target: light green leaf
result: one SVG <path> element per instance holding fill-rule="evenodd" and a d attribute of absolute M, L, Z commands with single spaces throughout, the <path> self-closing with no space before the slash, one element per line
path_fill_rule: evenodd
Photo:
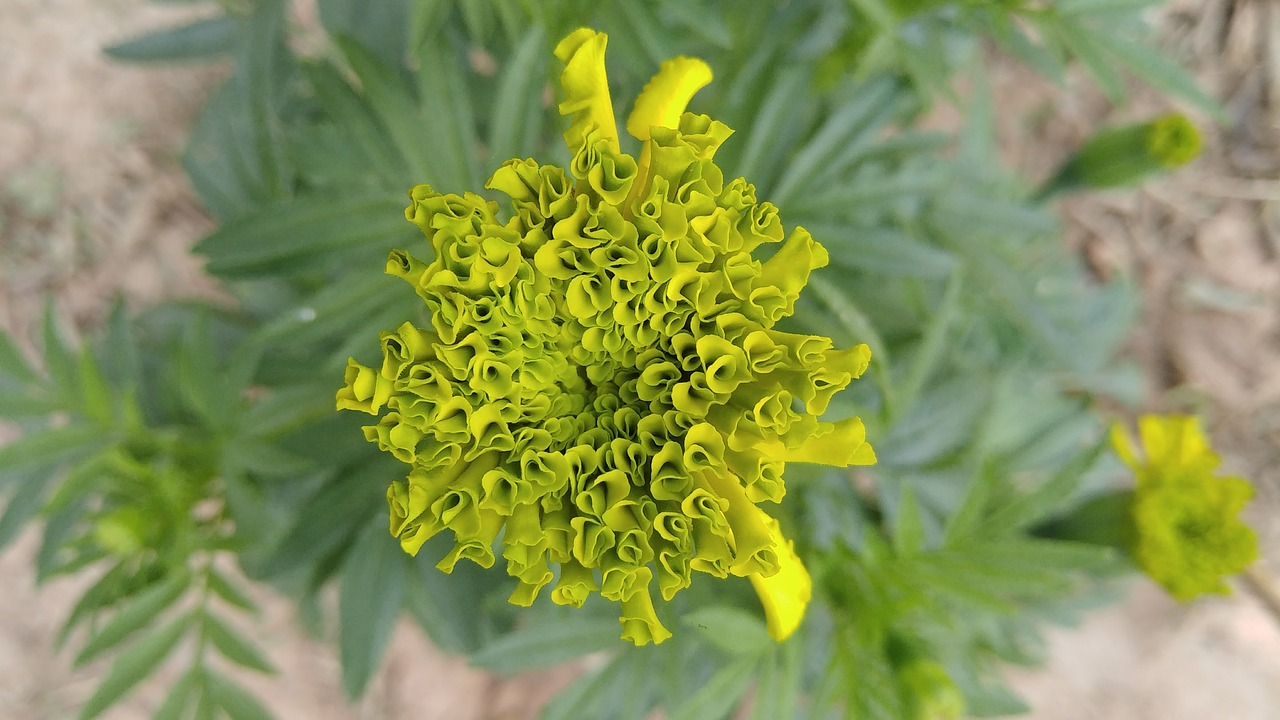
<path fill-rule="evenodd" d="M 33 468 L 48 468 L 86 456 L 105 446 L 111 438 L 104 437 L 102 429 L 84 425 L 69 425 L 65 427 L 44 430 L 28 435 L 0 448 L 0 473 Z"/>
<path fill-rule="evenodd" d="M 620 628 L 617 621 L 563 616 L 555 619 L 545 619 L 498 638 L 473 654 L 470 659 L 472 665 L 501 673 L 513 673 L 568 661 L 590 653 L 620 646 Z"/>
<path fill-rule="evenodd" d="M 143 63 L 158 62 L 169 63 L 188 60 L 201 60 L 231 52 L 234 48 L 238 26 L 233 18 L 222 15 L 199 19 L 189 23 L 149 33 L 105 48 L 104 53 L 118 60 Z"/>
<path fill-rule="evenodd" d="M 236 586 L 231 580 L 215 569 L 210 567 L 207 572 L 207 580 L 209 588 L 219 597 L 228 603 L 256 615 L 259 611 L 257 603 L 243 590 Z"/>
<path fill-rule="evenodd" d="M 276 674 L 277 670 L 264 652 L 251 641 L 227 625 L 215 615 L 209 614 L 203 617 L 206 636 L 225 658 L 239 665 L 267 674 Z"/>
<path fill-rule="evenodd" d="M 916 500 L 915 493 L 909 482 L 901 482 L 900 487 L 900 497 L 893 526 L 893 543 L 896 554 L 900 557 L 909 557 L 919 554 L 924 547 L 925 533 L 920 508 Z"/>
<path fill-rule="evenodd" d="M 768 635 L 766 628 L 760 617 L 743 609 L 729 606 L 705 606 L 684 614 L 681 622 L 694 628 L 708 641 L 735 657 L 761 654 L 773 648 L 775 644 Z"/>
<path fill-rule="evenodd" d="M 274 715 L 258 700 L 242 687 L 227 677 L 206 668 L 204 671 L 206 691 L 218 706 L 219 705 L 231 720 L 274 720 Z"/>
<path fill-rule="evenodd" d="M 415 181 L 426 182 L 433 180 L 435 142 L 424 126 L 424 117 L 407 88 L 394 71 L 363 45 L 350 37 L 339 35 L 334 39 L 359 79 L 365 98 L 389 133 Z M 425 73 L 435 71 L 423 68 Z"/>
<path fill-rule="evenodd" d="M 200 668 L 191 668 L 180 677 L 173 685 L 160 706 L 153 715 L 153 720 L 185 720 L 187 708 L 200 676 Z"/>
<path fill-rule="evenodd" d="M 24 354 L 18 347 L 8 333 L 0 331 L 0 377 L 7 376 L 23 384 L 39 382 L 39 377 L 32 368 Z"/>
<path fill-rule="evenodd" d="M 488 138 L 491 158 L 499 163 L 528 151 L 545 114 L 540 105 L 542 91 L 545 85 L 547 48 L 545 36 L 541 29 L 535 27 L 529 31 L 509 59 L 501 75 L 492 113 L 493 123 Z"/>
<path fill-rule="evenodd" d="M 804 227 L 830 252 L 833 265 L 854 268 L 878 275 L 929 278 L 933 279 L 946 277 L 956 265 L 956 257 L 949 251 L 927 244 L 900 232 L 880 227 L 859 227 L 842 224 L 819 222 L 803 222 Z"/>
<path fill-rule="evenodd" d="M 672 720 L 717 720 L 727 717 L 741 702 L 759 666 L 759 659 L 754 657 L 734 661 L 717 671 L 702 688 L 677 708 L 670 708 L 668 717 Z"/>
<path fill-rule="evenodd" d="M 184 574 L 178 574 L 165 579 L 137 596 L 117 611 L 109 622 L 87 642 L 75 659 L 74 665 L 78 667 L 96 658 L 145 626 L 153 624 L 162 612 L 174 604 L 187 588 L 189 578 Z"/>
<path fill-rule="evenodd" d="M 119 656 L 114 662 L 105 679 L 82 708 L 78 716 L 80 720 L 87 720 L 99 716 L 103 711 L 130 691 L 157 668 L 176 646 L 189 626 L 191 619 L 189 615 L 183 615 L 162 628 L 148 635 Z"/>
<path fill-rule="evenodd" d="M 404 585 L 407 568 L 406 556 L 395 539 L 389 533 L 384 521 L 379 520 L 365 525 L 344 565 L 339 594 L 339 642 L 343 687 L 348 698 L 353 700 L 360 697 L 369 679 L 380 663 L 402 606 Z"/>

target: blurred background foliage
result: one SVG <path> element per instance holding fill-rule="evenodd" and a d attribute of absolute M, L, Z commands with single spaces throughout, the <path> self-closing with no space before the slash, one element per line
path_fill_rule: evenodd
<path fill-rule="evenodd" d="M 1037 529 L 1104 489 L 1122 473 L 1105 449 L 1106 408 L 1140 403 L 1144 379 L 1118 352 L 1138 308 L 1124 280 L 1098 281 L 1059 245 L 1056 219 L 999 160 L 984 66 L 991 52 L 1007 53 L 1056 81 L 1076 62 L 1117 102 L 1135 78 L 1212 114 L 1218 110 L 1175 65 L 1147 46 L 1142 12 L 1153 0 L 791 0 L 784 2 L 565 0 L 318 0 L 322 38 L 293 26 L 285 0 L 221 0 L 204 19 L 108 47 L 121 61 L 163 63 L 230 59 L 233 69 L 194 124 L 182 163 L 217 227 L 197 248 L 235 304 L 163 303 L 132 318 L 119 309 L 95 341 L 73 350 L 47 321 L 39 370 L 0 335 L 0 414 L 19 422 L 24 437 L 0 450 L 6 498 L 0 543 L 37 518 L 45 525 L 39 575 L 88 574 L 95 578 L 62 633 L 77 642 L 77 663 L 113 655 L 114 666 L 80 716 L 94 717 L 176 654 L 184 668 L 156 717 L 269 718 L 269 712 L 221 669 L 225 662 L 272 673 L 261 649 L 227 618 L 256 611 L 241 582 L 265 583 L 296 599 L 303 622 L 318 628 L 337 622 L 344 690 L 357 698 L 378 666 L 397 615 L 406 611 L 439 646 L 498 672 L 517 672 L 603 651 L 605 657 L 546 707 L 542 718 L 640 718 L 659 706 L 672 718 L 721 718 L 747 706 L 751 718 L 923 718 L 1012 714 L 1027 709 L 1000 684 L 999 666 L 1040 662 L 1039 625 L 1065 622 L 1117 595 L 1114 580 L 1130 568 L 1111 548 L 1056 540 Z M 386 532 L 385 486 L 401 472 L 361 436 L 358 420 L 332 412 L 347 356 L 369 363 L 377 329 L 427 321 L 381 268 L 391 247 L 423 248 L 402 212 L 408 187 L 426 181 L 444 192 L 480 191 L 487 176 L 509 156 L 564 164 L 550 50 L 560 36 L 584 24 L 608 33 L 614 98 L 634 97 L 662 60 L 684 53 L 707 59 L 717 78 L 691 105 L 737 130 L 716 158 L 730 178 L 741 174 L 828 248 L 832 259 L 801 298 L 793 328 L 872 346 L 872 371 L 833 402 L 832 416 L 862 415 L 880 464 L 853 472 L 793 466 L 780 515 L 815 577 L 817 597 L 803 630 L 782 646 L 771 642 L 746 582 L 699 582 L 663 612 L 681 629 L 662 647 L 623 648 L 611 609 L 602 603 L 573 611 L 542 602 L 525 611 L 505 604 L 513 580 L 466 565 L 447 577 L 432 567 L 446 548 L 433 542 L 414 560 Z M 955 107 L 963 122 L 930 131 L 923 122 L 937 105 Z M 337 587 L 336 610 L 320 600 L 325 587 Z"/>

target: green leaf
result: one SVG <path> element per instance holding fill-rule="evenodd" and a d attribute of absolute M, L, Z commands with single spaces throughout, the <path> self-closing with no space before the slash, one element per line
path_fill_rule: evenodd
<path fill-rule="evenodd" d="M 1097 14 L 1117 12 L 1131 12 L 1159 4 L 1162 0 L 1056 0 L 1054 8 L 1057 14 L 1067 16 L 1089 14 Z"/>
<path fill-rule="evenodd" d="M 200 668 L 191 668 L 180 677 L 173 685 L 160 706 L 153 715 L 153 720 L 183 720 L 187 715 L 186 710 L 193 693 L 196 689 L 197 682 L 200 678 Z"/>
<path fill-rule="evenodd" d="M 82 708 L 78 716 L 80 720 L 87 720 L 99 716 L 103 711 L 122 697 L 153 672 L 173 650 L 189 626 L 191 619 L 189 615 L 183 615 L 162 628 L 148 635 L 119 656 L 112 665 L 105 679 Z"/>
<path fill-rule="evenodd" d="M 499 162 L 528 152 L 545 115 L 541 107 L 541 97 L 546 78 L 546 59 L 548 55 L 545 36 L 540 28 L 535 27 L 528 32 L 509 59 L 501 75 L 492 110 L 493 124 L 488 136 L 491 158 Z"/>
<path fill-rule="evenodd" d="M 773 648 L 775 644 L 768 635 L 766 628 L 760 617 L 743 609 L 729 606 L 705 606 L 685 614 L 682 618 L 682 622 L 698 631 L 706 640 L 735 657 L 761 654 Z"/>
<path fill-rule="evenodd" d="M 547 705 L 539 716 L 539 720 L 581 720 L 591 716 L 586 712 L 592 709 L 602 696 L 612 692 L 630 675 L 644 671 L 639 665 L 640 654 L 635 652 L 624 652 L 610 658 L 604 666 L 593 671 L 589 670 L 553 698 Z"/>
<path fill-rule="evenodd" d="M 32 368 L 24 354 L 18 347 L 8 333 L 0 330 L 0 377 L 6 376 L 24 384 L 39 382 L 40 378 Z"/>
<path fill-rule="evenodd" d="M 37 513 L 51 484 L 48 470 L 41 468 L 35 468 L 20 475 L 0 517 L 0 550 L 8 545 Z"/>
<path fill-rule="evenodd" d="M 832 112 L 788 165 L 772 195 L 772 200 L 781 207 L 788 208 L 788 199 L 794 194 L 817 186 L 814 182 L 818 173 L 831 169 L 833 157 L 852 147 L 865 145 L 871 138 L 873 132 L 882 126 L 893 106 L 892 100 L 898 91 L 896 83 L 888 79 L 861 85 L 851 97 Z"/>
<path fill-rule="evenodd" d="M 670 709 L 668 717 L 672 720 L 718 720 L 726 717 L 740 704 L 759 665 L 758 657 L 736 660 L 717 671 L 700 690 L 678 707 Z"/>
<path fill-rule="evenodd" d="M 209 567 L 207 575 L 208 587 L 219 597 L 230 604 L 256 615 L 259 611 L 258 605 L 249 595 L 216 569 Z"/>
<path fill-rule="evenodd" d="M 793 640 L 784 644 L 773 655 L 761 673 L 754 696 L 752 720 L 790 720 L 796 718 L 799 712 L 804 646 L 799 642 Z"/>
<path fill-rule="evenodd" d="M 1063 503 L 1079 488 L 1084 476 L 1108 447 L 1107 441 L 1103 440 L 1082 452 L 1063 465 L 1044 483 L 1029 493 L 1022 495 L 1003 505 L 989 516 L 983 523 L 985 530 L 993 534 L 1014 531 L 1032 526 L 1045 519 L 1061 508 Z"/>
<path fill-rule="evenodd" d="M 206 691 L 216 704 L 221 707 L 231 720 L 274 720 L 274 715 L 258 700 L 242 687 L 227 677 L 206 668 L 203 672 Z"/>
<path fill-rule="evenodd" d="M 24 436 L 0 449 L 0 473 L 33 468 L 50 468 L 61 463 L 72 461 L 89 454 L 105 446 L 111 438 L 104 437 L 102 429 L 84 425 L 69 425 L 65 427 L 45 430 Z"/>
<path fill-rule="evenodd" d="M 740 162 L 736 164 L 735 172 L 743 177 L 752 178 L 760 186 L 760 178 L 768 177 L 767 168 L 778 155 L 785 150 L 786 143 L 780 141 L 794 133 L 796 121 L 795 114 L 797 107 L 802 107 L 808 84 L 806 68 L 793 66 L 778 70 L 775 81 L 752 121 Z M 763 194 L 767 189 L 762 187 Z"/>
<path fill-rule="evenodd" d="M 43 358 L 46 372 L 52 384 L 66 394 L 72 394 L 75 390 L 77 377 L 75 361 L 68 347 L 64 342 L 58 329 L 52 298 L 46 304 L 43 320 Z"/>
<path fill-rule="evenodd" d="M 207 614 L 203 619 L 206 636 L 225 658 L 239 665 L 267 674 L 276 674 L 277 670 L 268 657 L 251 641 L 227 625 L 215 615 Z"/>
<path fill-rule="evenodd" d="M 413 226 L 404 220 L 404 201 L 383 193 L 341 197 L 311 197 L 271 204 L 252 214 L 226 223 L 196 246 L 195 251 L 209 258 L 208 271 L 224 277 L 236 277 L 278 272 L 287 274 L 311 266 L 318 256 L 339 252 L 359 251 L 365 257 L 379 257 L 396 245 L 412 237 Z"/>
<path fill-rule="evenodd" d="M 920 507 L 917 502 L 913 488 L 909 482 L 901 482 L 900 487 L 900 497 L 893 527 L 893 545 L 898 557 L 909 557 L 920 553 L 924 546 L 925 534 Z"/>
<path fill-rule="evenodd" d="M 597 651 L 619 647 L 620 628 L 617 621 L 566 616 L 553 619 L 545 619 L 498 638 L 483 647 L 471 656 L 470 661 L 472 665 L 500 673 L 513 673 L 565 662 Z"/>
<path fill-rule="evenodd" d="M 424 118 L 409 90 L 394 71 L 363 45 L 351 37 L 339 35 L 334 39 L 358 78 L 366 100 L 389 133 L 413 177 L 421 183 L 433 180 L 435 144 L 424 126 Z"/>
<path fill-rule="evenodd" d="M 433 175 L 423 175 L 421 180 L 429 180 L 440 186 L 458 189 L 479 189 L 483 184 L 477 157 L 480 146 L 476 134 L 476 121 L 471 104 L 468 83 L 452 43 L 442 42 L 424 44 L 417 49 L 416 56 L 421 67 L 417 74 L 418 94 L 423 106 L 418 132 L 426 134 L 421 141 L 430 142 L 432 149 Z"/>
<path fill-rule="evenodd" d="M 300 505 L 293 524 L 262 571 L 267 577 L 276 576 L 312 564 L 335 549 L 349 542 L 353 535 L 375 511 L 377 499 L 385 494 L 385 487 L 402 472 L 399 462 L 380 458 L 358 471 L 349 471 L 345 476 L 321 487 Z"/>
<path fill-rule="evenodd" d="M 234 49 L 238 27 L 234 19 L 226 15 L 199 19 L 189 23 L 149 33 L 105 48 L 104 52 L 115 59 L 133 62 L 172 62 L 188 60 L 202 60 L 215 56 L 229 53 Z"/>
<path fill-rule="evenodd" d="M 1081 32 L 1086 33 L 1117 61 L 1127 67 L 1142 79 L 1155 88 L 1181 98 L 1211 114 L 1221 123 L 1228 119 L 1224 108 L 1215 100 L 1200 89 L 1195 80 L 1187 71 L 1163 56 L 1160 52 L 1144 43 L 1120 36 L 1111 30 L 1098 27 L 1088 28 L 1080 27 Z"/>
<path fill-rule="evenodd" d="M 829 251 L 833 265 L 855 268 L 877 275 L 929 278 L 933 279 L 946 277 L 956 265 L 956 257 L 948 251 L 917 240 L 904 233 L 880 227 L 860 227 L 826 222 L 803 222 L 804 227 Z"/>
<path fill-rule="evenodd" d="M 380 59 L 389 66 L 397 67 L 403 64 L 407 47 L 408 35 L 406 28 L 412 6 L 419 4 L 414 0 L 382 0 L 372 3 L 362 0 L 319 0 L 318 7 L 321 23 L 330 36 L 349 35 L 377 54 Z"/>
<path fill-rule="evenodd" d="M 96 658 L 104 652 L 113 648 L 135 632 L 155 622 L 157 617 L 166 609 L 173 605 L 188 587 L 188 577 L 183 573 L 168 578 L 138 595 L 116 612 L 110 621 L 86 643 L 75 659 L 74 665 L 78 667 Z"/>
<path fill-rule="evenodd" d="M 366 524 L 344 566 L 339 595 L 339 646 L 344 690 L 348 698 L 353 700 L 359 697 L 379 664 L 402 606 L 404 585 L 408 562 L 397 541 L 389 533 L 384 522 L 378 521 Z"/>

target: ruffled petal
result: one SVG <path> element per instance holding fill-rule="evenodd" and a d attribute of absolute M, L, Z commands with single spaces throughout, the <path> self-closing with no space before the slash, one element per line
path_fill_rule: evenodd
<path fill-rule="evenodd" d="M 572 125 L 563 135 L 570 150 L 575 153 L 582 147 L 590 133 L 597 132 L 599 138 L 618 148 L 618 137 L 605 66 L 606 34 L 583 27 L 569 34 L 554 48 L 554 55 L 565 64 L 560 80 L 565 99 L 559 104 L 559 113 L 572 117 Z"/>
<path fill-rule="evenodd" d="M 641 141 L 650 139 L 651 127 L 677 128 L 681 117 L 694 94 L 712 81 L 713 75 L 709 66 L 700 59 L 681 56 L 662 63 L 658 73 L 651 78 L 638 97 L 633 110 L 627 121 L 627 132 Z"/>

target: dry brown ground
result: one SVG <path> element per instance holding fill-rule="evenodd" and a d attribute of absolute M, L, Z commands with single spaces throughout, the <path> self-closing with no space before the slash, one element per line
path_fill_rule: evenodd
<path fill-rule="evenodd" d="M 0 326 L 25 336 L 50 292 L 66 327 L 87 328 L 102 318 L 107 299 L 120 292 L 135 304 L 214 290 L 188 254 L 191 243 L 212 226 L 192 196 L 176 160 L 190 119 L 223 71 L 218 68 L 140 69 L 109 64 L 98 53 L 103 44 L 173 21 L 191 11 L 130 0 L 5 0 L 0 6 Z M 1175 0 L 1164 17 L 1172 52 L 1193 65 L 1207 88 L 1226 103 L 1239 122 L 1208 137 L 1208 151 L 1191 169 L 1141 191 L 1069 201 L 1063 208 L 1069 238 L 1100 275 L 1122 274 L 1140 283 L 1149 311 L 1134 341 L 1169 409 L 1195 409 L 1207 415 L 1232 469 L 1258 480 L 1260 500 L 1251 511 L 1270 552 L 1262 567 L 1280 576 L 1276 456 L 1280 451 L 1280 347 L 1276 312 L 1280 281 L 1280 124 L 1280 10 L 1265 0 Z M 1280 629 L 1253 591 L 1181 607 L 1142 583 L 1126 603 L 1093 616 L 1081 629 L 1053 631 L 1048 669 L 1014 676 L 1041 720 L 1274 720 L 1280 717 Z M 346 707 L 337 688 L 337 665 L 331 645 L 306 638 L 292 623 L 288 602 L 263 596 L 267 612 L 258 630 L 284 674 L 253 685 L 283 719 L 319 720 L 394 719 L 488 720 L 524 718 L 559 680 L 549 675 L 501 683 L 435 652 L 407 625 L 397 632 L 388 661 L 360 706 Z M 0 719 L 50 720 L 72 716 L 105 668 L 71 671 L 69 656 L 51 650 L 57 625 L 76 596 L 77 580 L 35 588 L 31 572 L 34 536 L 28 533 L 0 557 L 0 696 Z M 1140 93 L 1134 105 L 1117 112 L 1084 85 L 1066 95 L 1015 69 L 1001 66 L 992 80 L 1005 106 L 1001 138 L 1011 161 L 1035 178 L 1099 124 L 1143 116 L 1167 106 Z M 120 720 L 147 717 L 160 689 L 148 687 L 108 716 Z"/>

